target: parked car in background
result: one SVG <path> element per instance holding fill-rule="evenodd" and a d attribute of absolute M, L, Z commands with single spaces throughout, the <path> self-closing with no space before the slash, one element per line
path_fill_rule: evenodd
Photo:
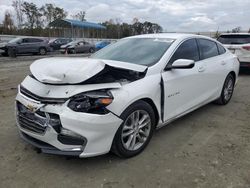
<path fill-rule="evenodd" d="M 87 42 L 83 40 L 79 40 L 77 41 L 73 41 L 67 44 L 61 46 L 60 51 L 62 53 L 74 53 L 72 54 L 77 53 L 91 53 L 95 52 L 95 47 L 94 45 Z"/>
<path fill-rule="evenodd" d="M 6 48 L 7 42 L 0 42 L 0 51 L 1 55 L 5 56 L 9 55 L 6 53 Z"/>
<path fill-rule="evenodd" d="M 238 78 L 239 64 L 237 57 L 224 48 L 219 42 L 210 38 L 198 35 L 184 34 L 151 34 L 129 37 L 121 40 L 95 53 L 89 58 L 71 58 L 65 57 L 41 59 L 34 62 L 30 67 L 31 72 L 19 86 L 16 102 L 16 114 L 18 128 L 23 139 L 36 147 L 40 148 L 42 152 L 83 157 L 90 157 L 107 153 L 111 151 L 122 157 L 132 157 L 142 152 L 149 142 L 155 129 L 161 127 L 186 114 L 204 105 L 213 101 L 221 105 L 226 105 L 230 100 L 233 94 L 235 84 Z"/>
<path fill-rule="evenodd" d="M 95 50 L 97 51 L 105 47 L 111 43 L 108 41 L 99 41 L 101 42 L 97 42 L 95 45 Z"/>
<path fill-rule="evenodd" d="M 69 43 L 72 42 L 72 39 L 68 38 L 56 38 L 58 39 L 54 39 L 49 42 L 50 47 L 54 50 L 59 50 L 61 46 Z"/>
<path fill-rule="evenodd" d="M 238 57 L 240 62 L 240 66 L 243 67 L 250 68 L 250 33 L 224 33 L 226 34 L 222 34 L 218 37 L 218 41 L 220 42 L 234 54 Z"/>
<path fill-rule="evenodd" d="M 15 38 L 11 40 L 0 48 L 3 50 L 4 50 L 4 55 L 11 55 L 24 54 L 28 54 L 30 53 L 35 54 L 46 55 L 47 52 L 51 51 L 47 40 L 39 38 L 24 38 L 20 37 L 22 38 Z"/>

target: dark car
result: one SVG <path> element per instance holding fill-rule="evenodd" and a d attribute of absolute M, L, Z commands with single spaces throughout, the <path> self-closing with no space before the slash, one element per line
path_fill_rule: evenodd
<path fill-rule="evenodd" d="M 51 51 L 47 40 L 39 38 L 16 38 L 11 40 L 3 46 L 2 45 L 1 49 L 4 50 L 4 55 L 7 55 L 14 56 L 18 54 L 30 54 L 28 53 L 46 55 L 47 51 Z"/>
<path fill-rule="evenodd" d="M 49 42 L 50 47 L 54 50 L 59 50 L 61 46 L 66 44 L 73 41 L 71 40 L 73 39 L 67 38 L 56 38 L 58 39 L 54 39 Z"/>
<path fill-rule="evenodd" d="M 93 53 L 95 50 L 95 45 L 94 45 L 82 40 L 77 40 L 79 41 L 73 41 L 65 45 L 62 45 L 60 50 L 62 54 L 63 53 L 67 53 L 65 52 L 70 53 Z"/>
<path fill-rule="evenodd" d="M 96 51 L 101 49 L 105 47 L 111 43 L 108 41 L 99 41 L 101 42 L 97 42 L 95 45 L 95 47 Z"/>

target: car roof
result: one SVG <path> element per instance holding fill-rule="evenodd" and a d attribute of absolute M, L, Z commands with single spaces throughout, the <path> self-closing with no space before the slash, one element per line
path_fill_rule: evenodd
<path fill-rule="evenodd" d="M 201 35 L 192 34 L 180 33 L 158 33 L 156 34 L 147 34 L 139 35 L 128 37 L 126 38 L 161 38 L 176 39 L 174 40 L 179 39 L 181 39 L 194 37 L 199 38 L 204 38 L 208 39 L 213 40 L 212 38 Z"/>
<path fill-rule="evenodd" d="M 224 33 L 220 34 L 220 36 L 223 35 L 250 35 L 250 33 Z"/>

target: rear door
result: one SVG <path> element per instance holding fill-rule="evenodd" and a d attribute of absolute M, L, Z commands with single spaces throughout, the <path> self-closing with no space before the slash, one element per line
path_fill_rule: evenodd
<path fill-rule="evenodd" d="M 79 41 L 75 47 L 76 54 L 77 53 L 83 53 L 84 51 L 85 45 L 84 47 L 84 43 L 82 40 L 80 43 Z"/>
<path fill-rule="evenodd" d="M 36 38 L 31 38 L 30 41 L 30 45 L 29 43 L 30 47 L 30 52 L 39 52 L 39 49 L 42 47 L 44 47 L 44 40 Z"/>
<path fill-rule="evenodd" d="M 206 39 L 201 38 L 197 39 L 200 55 L 200 59 L 201 59 L 199 63 L 201 66 L 203 70 L 203 75 L 202 79 L 204 80 L 204 84 L 206 85 L 206 90 L 204 93 L 204 101 L 208 101 L 219 95 L 221 91 L 224 80 L 226 76 L 227 65 L 228 61 L 227 60 L 223 54 L 227 51 L 223 50 L 223 47 L 218 44 L 214 41 Z"/>
<path fill-rule="evenodd" d="M 84 42 L 84 52 L 89 52 L 90 48 L 91 48 L 91 44 L 87 42 Z"/>

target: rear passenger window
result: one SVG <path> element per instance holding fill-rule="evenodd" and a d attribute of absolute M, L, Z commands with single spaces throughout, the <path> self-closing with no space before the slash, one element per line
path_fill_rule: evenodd
<path fill-rule="evenodd" d="M 200 51 L 200 55 L 201 59 L 205 59 L 213 57 L 219 55 L 216 43 L 212 41 L 205 39 L 198 39 L 198 42 Z"/>
<path fill-rule="evenodd" d="M 226 52 L 225 48 L 221 45 L 217 43 L 217 47 L 218 47 L 219 54 L 224 54 Z"/>
<path fill-rule="evenodd" d="M 175 52 L 169 62 L 170 66 L 175 60 L 182 59 L 187 59 L 197 61 L 199 60 L 199 54 L 197 44 L 195 39 L 189 39 L 181 44 Z"/>
<path fill-rule="evenodd" d="M 44 41 L 43 40 L 34 38 L 30 38 L 29 41 L 33 43 L 40 42 Z"/>
<path fill-rule="evenodd" d="M 22 43 L 29 43 L 30 42 L 29 39 L 25 38 L 23 40 L 22 38 Z"/>

